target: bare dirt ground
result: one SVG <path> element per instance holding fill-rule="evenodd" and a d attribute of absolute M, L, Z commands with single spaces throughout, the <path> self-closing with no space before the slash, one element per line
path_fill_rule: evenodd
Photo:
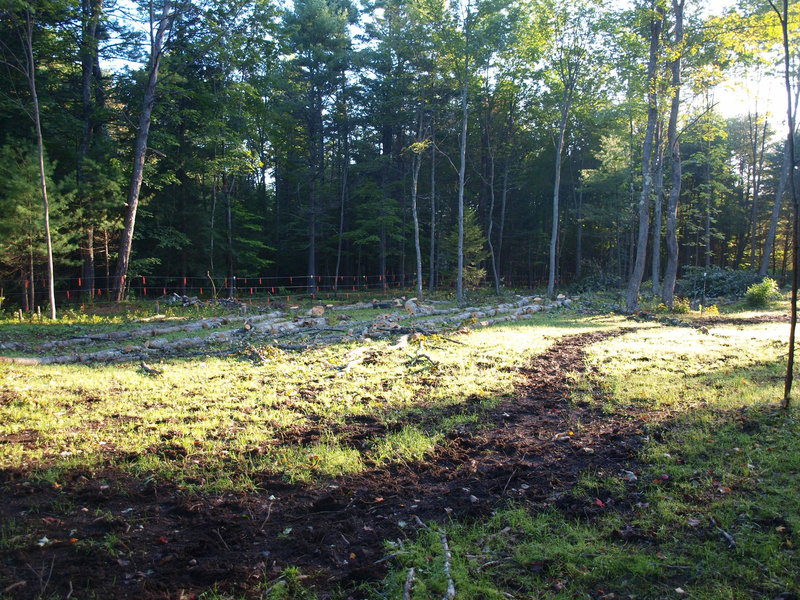
<path fill-rule="evenodd" d="M 92 474 L 75 472 L 57 488 L 29 483 L 28 473 L 0 471 L 0 523 L 14 522 L 48 541 L 41 547 L 35 543 L 0 551 L 0 597 L 27 599 L 42 596 L 189 600 L 213 585 L 239 596 L 261 598 L 264 580 L 278 577 L 285 566 L 299 566 L 320 598 L 361 598 L 355 588 L 359 583 L 379 581 L 386 573 L 384 540 L 411 537 L 422 522 L 479 517 L 512 501 L 538 510 L 551 505 L 573 516 L 590 515 L 601 508 L 570 493 L 580 474 L 588 469 L 617 474 L 621 468 L 632 470 L 642 426 L 649 416 L 642 412 L 608 415 L 591 405 L 579 405 L 569 400 L 571 375 L 585 372 L 584 346 L 625 331 L 567 336 L 522 370 L 527 379 L 514 398 L 487 412 L 482 410 L 478 425 L 458 426 L 425 461 L 376 469 L 312 486 L 292 485 L 268 475 L 258 482 L 261 493 L 189 496 L 166 482 L 142 481 L 112 470 Z M 346 437 L 353 446 L 386 431 L 386 425 L 376 419 L 362 418 L 347 425 Z M 605 503 L 620 511 L 636 501 L 635 493 Z M 295 442 L 313 442 L 318 430 L 294 431 Z M 79 543 L 88 540 L 109 540 L 110 550 Z M 13 542 L 14 530 L 2 533 L 7 542 Z"/>

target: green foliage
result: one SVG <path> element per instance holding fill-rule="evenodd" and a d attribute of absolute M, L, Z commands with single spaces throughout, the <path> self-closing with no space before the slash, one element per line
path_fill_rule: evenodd
<path fill-rule="evenodd" d="M 466 207 L 464 211 L 463 264 L 463 280 L 465 286 L 476 286 L 486 278 L 486 269 L 480 265 L 489 257 L 486 248 L 486 238 L 478 221 L 475 211 L 470 207 Z M 451 230 L 444 242 L 447 254 L 448 267 L 447 272 L 450 279 L 455 281 L 458 259 L 457 251 L 458 245 L 458 228 L 456 224 Z"/>
<path fill-rule="evenodd" d="M 9 272 L 30 275 L 31 263 L 35 271 L 45 265 L 47 254 L 44 233 L 43 205 L 37 154 L 35 149 L 8 145 L 0 148 L 0 234 L 0 267 Z M 52 244 L 54 256 L 64 262 L 66 255 L 76 247 L 74 230 L 77 215 L 66 208 L 72 194 L 58 188 L 52 181 L 52 166 L 46 159 L 45 164 L 47 181 Z"/>
<path fill-rule="evenodd" d="M 750 285 L 758 281 L 758 276 L 754 271 L 736 270 L 711 266 L 708 270 L 702 267 L 685 267 L 682 279 L 678 281 L 675 292 L 680 295 L 695 299 L 702 298 L 705 290 L 705 297 L 722 297 L 733 298 L 743 296 Z"/>
<path fill-rule="evenodd" d="M 569 294 L 579 294 L 593 292 L 606 291 L 622 287 L 624 280 L 610 269 L 606 268 L 594 261 L 590 261 L 585 267 L 586 275 L 579 280 L 569 284 Z"/>
<path fill-rule="evenodd" d="M 685 297 L 678 297 L 673 300 L 672 312 L 679 314 L 688 314 L 691 310 L 691 305 L 689 299 Z"/>
<path fill-rule="evenodd" d="M 783 297 L 781 292 L 775 280 L 766 276 L 761 282 L 750 285 L 747 289 L 745 295 L 745 299 L 748 306 L 755 308 L 764 308 L 774 301 L 779 300 Z"/>

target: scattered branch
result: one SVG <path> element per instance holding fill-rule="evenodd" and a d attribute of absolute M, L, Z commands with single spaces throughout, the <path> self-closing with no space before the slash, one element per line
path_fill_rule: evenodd
<path fill-rule="evenodd" d="M 407 577 L 405 583 L 403 593 L 403 600 L 410 600 L 411 596 L 411 592 L 414 580 L 414 574 L 415 570 L 413 567 L 409 569 Z"/>
<path fill-rule="evenodd" d="M 143 370 L 149 375 L 157 376 L 163 374 L 162 370 L 152 367 L 148 365 L 143 361 L 141 361 L 140 365 Z"/>
<path fill-rule="evenodd" d="M 729 548 L 733 548 L 737 546 L 735 539 L 726 531 L 719 526 L 716 521 L 714 517 L 710 517 L 710 521 L 715 527 L 723 536 L 726 540 L 728 542 Z"/>
<path fill-rule="evenodd" d="M 456 592 L 451 573 L 451 565 L 452 555 L 448 544 L 446 535 L 444 532 L 440 532 L 440 539 L 444 549 L 445 557 L 445 563 L 444 568 L 448 583 L 447 590 L 443 600 L 454 600 Z"/>

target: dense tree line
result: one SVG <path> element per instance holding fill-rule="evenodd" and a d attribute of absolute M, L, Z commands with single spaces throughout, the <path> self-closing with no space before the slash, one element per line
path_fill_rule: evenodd
<path fill-rule="evenodd" d="M 349 0 L 298 0 L 283 5 L 266 0 L 139 0 L 137 5 L 108 0 L 1 0 L 0 143 L 0 272 L 6 297 L 27 310 L 44 303 L 49 282 L 60 299 L 143 293 L 149 276 L 154 291 L 216 286 L 234 292 L 234 282 L 259 279 L 258 290 L 338 291 L 364 285 L 416 287 L 418 295 L 452 285 L 458 296 L 483 281 L 495 286 L 546 285 L 548 290 L 628 284 L 628 308 L 634 309 L 644 280 L 670 304 L 676 278 L 686 266 L 750 269 L 783 277 L 790 268 L 791 206 L 783 200 L 791 171 L 787 136 L 771 126 L 772 98 L 753 99 L 749 114 L 723 119 L 717 99 L 720 83 L 732 77 L 767 80 L 782 77 L 781 26 L 768 2 L 744 1 L 724 14 L 706 15 L 696 1 L 638 0 L 625 9 L 589 0 L 464 0 L 460 5 L 438 0 L 381 0 L 360 6 Z M 800 2 L 787 3 L 795 105 L 798 91 L 797 37 Z"/>

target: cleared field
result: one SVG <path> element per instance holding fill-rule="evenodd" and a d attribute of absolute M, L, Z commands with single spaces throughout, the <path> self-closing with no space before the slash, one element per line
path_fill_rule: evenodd
<path fill-rule="evenodd" d="M 779 411 L 788 327 L 780 313 L 745 313 L 705 319 L 689 314 L 679 326 L 563 307 L 516 313 L 477 306 L 473 315 L 442 305 L 442 315 L 396 316 L 370 308 L 327 314 L 318 331 L 240 330 L 245 318 L 191 314 L 176 320 L 183 328 L 159 336 L 174 341 L 195 335 L 231 332 L 228 338 L 116 362 L 80 364 L 0 364 L 0 517 L 0 595 L 10 598 L 213 598 L 388 597 L 439 598 L 453 585 L 459 598 L 609 597 L 746 597 L 797 594 L 800 499 L 797 487 L 800 458 L 797 410 Z M 154 325 L 134 319 L 57 326 L 0 324 L 0 342 L 17 344 L 9 356 L 57 356 L 77 337 L 130 330 L 117 344 L 107 337 L 79 343 L 81 354 L 127 345 L 142 347 Z M 188 328 L 200 319 L 228 319 L 219 326 Z"/>

